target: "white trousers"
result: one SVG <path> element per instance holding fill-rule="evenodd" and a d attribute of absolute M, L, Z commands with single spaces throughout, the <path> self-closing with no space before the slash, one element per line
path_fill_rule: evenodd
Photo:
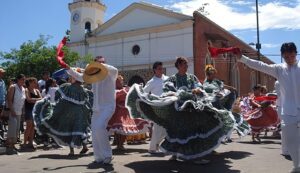
<path fill-rule="evenodd" d="M 289 155 L 287 145 L 287 140 L 285 135 L 283 131 L 284 130 L 282 130 L 281 137 L 281 146 L 282 154 L 285 155 Z M 281 110 L 282 110 L 281 106 L 278 106 L 277 109 L 277 113 L 281 120 L 283 120 L 283 118 L 281 114 Z M 282 126 L 281 128 L 282 129 Z"/>
<path fill-rule="evenodd" d="M 157 151 L 158 149 L 159 144 L 161 143 L 163 139 L 167 136 L 167 133 L 165 129 L 166 128 L 162 128 L 164 127 L 158 125 L 155 123 L 153 123 L 152 132 L 152 134 L 150 144 L 149 150 L 153 151 Z"/>
<path fill-rule="evenodd" d="M 298 121 L 296 115 L 295 117 L 291 116 L 283 116 L 282 131 L 283 135 L 286 139 L 286 145 L 288 149 L 288 153 L 289 153 L 292 159 L 294 167 L 294 169 L 298 170 L 299 169 L 300 171 L 300 125 L 300 121 Z"/>
<path fill-rule="evenodd" d="M 282 133 L 281 134 L 281 143 L 282 155 L 289 155 L 287 144 L 287 142 L 286 133 L 282 132 L 285 131 L 282 129 L 285 127 L 281 127 Z"/>
<path fill-rule="evenodd" d="M 20 127 L 21 117 L 21 113 L 20 115 L 16 115 L 16 116 L 9 115 L 8 126 L 7 138 L 12 138 L 13 142 L 16 143 L 17 141 L 18 136 L 20 132 Z"/>
<path fill-rule="evenodd" d="M 109 142 L 109 134 L 107 130 L 107 125 L 115 110 L 113 106 L 109 107 L 109 106 L 102 109 L 98 112 L 94 111 L 93 114 L 91 122 L 92 134 L 92 140 L 94 155 L 95 161 L 100 162 L 104 160 L 105 158 L 112 157 L 112 151 L 111 146 Z"/>

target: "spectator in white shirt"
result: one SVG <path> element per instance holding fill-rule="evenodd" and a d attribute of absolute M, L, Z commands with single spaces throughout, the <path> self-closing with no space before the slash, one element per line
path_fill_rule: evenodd
<path fill-rule="evenodd" d="M 42 92 L 42 91 L 45 87 L 46 82 L 50 77 L 50 73 L 47 71 L 46 71 L 42 73 L 42 79 L 38 81 L 39 88 L 41 92 Z"/>

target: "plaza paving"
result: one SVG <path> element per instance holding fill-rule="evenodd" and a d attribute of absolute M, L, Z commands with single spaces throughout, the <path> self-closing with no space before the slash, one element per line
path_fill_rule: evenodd
<path fill-rule="evenodd" d="M 292 167 L 292 162 L 280 155 L 280 151 L 281 143 L 279 139 L 266 138 L 262 139 L 262 143 L 258 144 L 253 144 L 250 139 L 250 136 L 240 139 L 234 135 L 233 142 L 225 145 L 223 143 L 216 151 L 218 152 L 205 157 L 212 161 L 206 165 L 198 165 L 191 162 L 173 161 L 167 161 L 171 156 L 161 156 L 163 155 L 153 156 L 148 154 L 147 149 L 149 144 L 133 145 L 124 145 L 128 149 L 124 152 L 113 150 L 114 156 L 113 164 L 108 166 L 96 165 L 89 165 L 93 160 L 92 151 L 91 147 L 87 155 L 83 156 L 68 157 L 67 155 L 69 151 L 69 148 L 44 150 L 40 146 L 36 152 L 22 152 L 18 155 L 0 155 L 0 173 L 7 173 L 40 172 L 59 172 L 63 173 L 92 172 L 101 172 L 138 173 L 223 173 L 286 173 L 290 171 Z M 74 152 L 79 153 L 79 149 Z"/>

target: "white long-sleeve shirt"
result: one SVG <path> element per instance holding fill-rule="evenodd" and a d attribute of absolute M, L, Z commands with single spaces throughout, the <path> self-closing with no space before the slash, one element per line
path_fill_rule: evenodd
<path fill-rule="evenodd" d="M 145 92 L 153 94 L 159 96 L 163 93 L 163 83 L 167 78 L 168 80 L 168 76 L 163 75 L 161 76 L 163 77 L 159 78 L 155 76 L 152 77 L 146 84 L 144 88 L 144 90 Z"/>
<path fill-rule="evenodd" d="M 282 109 L 282 115 L 297 116 L 297 115 L 300 111 L 300 64 L 298 60 L 293 66 L 289 66 L 285 63 L 279 64 L 273 64 L 269 65 L 263 62 L 259 61 L 253 60 L 243 55 L 240 61 L 250 67 L 256 70 L 263 72 L 272 76 L 276 78 L 280 84 L 280 93 Z"/>
<path fill-rule="evenodd" d="M 110 65 L 104 64 L 103 64 L 108 70 L 108 74 L 105 78 L 104 80 L 97 82 L 92 84 L 93 100 L 93 111 L 99 112 L 102 109 L 108 107 L 114 109 L 116 104 L 115 100 L 116 96 L 115 95 L 116 81 L 118 73 L 118 69 Z M 76 72 L 69 68 L 68 72 L 72 75 L 77 76 L 82 79 L 82 74 Z"/>
<path fill-rule="evenodd" d="M 112 106 L 114 110 L 115 109 L 116 101 L 115 89 L 116 87 L 116 80 L 118 75 L 118 71 L 117 68 L 114 67 L 106 64 L 102 64 L 108 69 L 108 74 L 104 80 L 92 84 L 92 91 L 94 95 L 93 102 L 93 110 L 96 111 L 100 111 L 100 109 L 102 109 L 107 106 Z"/>

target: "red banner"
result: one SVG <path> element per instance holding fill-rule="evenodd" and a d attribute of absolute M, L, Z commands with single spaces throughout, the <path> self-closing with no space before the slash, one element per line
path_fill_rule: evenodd
<path fill-rule="evenodd" d="M 236 47 L 222 48 L 208 47 L 209 51 L 211 55 L 211 57 L 215 57 L 219 55 L 219 54 L 228 53 L 226 52 L 231 52 L 235 54 L 239 54 L 240 53 L 240 49 Z"/>
<path fill-rule="evenodd" d="M 62 49 L 65 44 L 66 46 L 67 38 L 68 37 L 64 37 L 57 47 L 57 56 L 56 58 L 58 62 L 62 68 L 66 68 L 66 64 L 63 59 L 64 59 L 64 53 Z"/>
<path fill-rule="evenodd" d="M 263 101 L 276 101 L 277 97 L 278 96 L 258 96 L 260 97 L 255 97 L 254 101 L 255 100 L 260 102 Z"/>

